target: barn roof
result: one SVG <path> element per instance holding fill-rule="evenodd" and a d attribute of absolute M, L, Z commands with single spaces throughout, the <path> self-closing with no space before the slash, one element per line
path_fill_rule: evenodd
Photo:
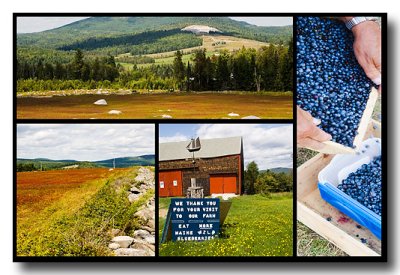
<path fill-rule="evenodd" d="M 238 136 L 238 137 L 219 138 L 209 139 L 201 139 L 201 149 L 195 153 L 195 158 L 209 158 L 240 154 L 242 149 L 242 137 Z M 159 151 L 159 161 L 177 160 L 184 159 L 188 159 L 192 158 L 192 153 L 188 152 L 186 148 L 190 141 L 189 139 L 188 141 L 161 143 L 160 142 Z"/>

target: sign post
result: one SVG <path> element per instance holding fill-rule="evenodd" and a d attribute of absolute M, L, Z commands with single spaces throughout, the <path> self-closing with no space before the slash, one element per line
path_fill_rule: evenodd
<path fill-rule="evenodd" d="M 169 214 L 170 221 L 166 221 L 171 224 L 172 237 L 172 241 L 200 241 L 211 240 L 218 236 L 220 228 L 220 200 L 217 198 L 211 198 L 201 199 L 193 198 L 189 199 L 185 198 L 173 198 L 170 205 Z"/>

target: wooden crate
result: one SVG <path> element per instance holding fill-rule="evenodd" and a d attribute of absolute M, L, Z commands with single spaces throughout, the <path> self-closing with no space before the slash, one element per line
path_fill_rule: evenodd
<path fill-rule="evenodd" d="M 357 149 L 361 145 L 367 130 L 369 122 L 371 121 L 372 114 L 374 109 L 374 107 L 378 98 L 378 91 L 374 88 L 372 88 L 371 92 L 364 111 L 357 131 L 358 133 L 355 138 L 353 144 Z M 356 153 L 356 149 L 351 148 L 335 142 L 329 141 L 323 142 L 326 146 L 321 150 L 318 151 L 325 154 L 352 154 Z"/>
<path fill-rule="evenodd" d="M 380 256 L 381 250 L 381 241 L 376 237 L 366 228 L 358 228 L 356 222 L 342 213 L 322 199 L 318 187 L 318 174 L 323 168 L 329 164 L 334 155 L 330 155 L 320 153 L 297 168 L 297 219 L 301 222 L 351 256 Z M 381 126 L 379 122 L 371 120 L 366 129 L 364 140 L 372 136 L 377 137 L 381 137 Z M 361 237 L 367 240 L 367 244 L 361 243 Z M 326 219 L 331 217 L 331 222 Z"/>

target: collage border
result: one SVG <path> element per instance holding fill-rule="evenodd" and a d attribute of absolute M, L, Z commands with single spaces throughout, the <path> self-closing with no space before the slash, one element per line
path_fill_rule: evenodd
<path fill-rule="evenodd" d="M 13 13 L 13 140 L 13 237 L 13 262 L 20 262 L 388 262 L 387 250 L 388 217 L 387 166 L 387 98 L 386 94 L 387 90 L 387 13 L 350 13 L 346 12 L 338 13 L 236 13 L 229 12 L 223 13 L 112 13 Z M 159 124 L 191 124 L 195 123 L 218 124 L 293 124 L 293 241 L 293 255 L 285 257 L 281 256 L 223 256 L 219 257 L 197 256 L 159 256 L 159 234 L 158 199 L 154 200 L 156 211 L 155 215 L 156 249 L 155 256 L 133 257 L 105 257 L 89 256 L 85 257 L 47 256 L 17 256 L 16 250 L 17 242 L 17 215 L 16 165 L 17 155 L 17 124 L 76 124 L 153 124 L 155 128 L 155 183 L 158 179 Z M 52 16 L 68 16 L 72 17 L 83 16 L 167 16 L 175 17 L 190 16 L 208 17 L 212 16 L 281 17 L 293 17 L 293 119 L 234 120 L 230 121 L 219 119 L 175 119 L 171 120 L 151 119 L 99 119 L 95 120 L 83 119 L 78 120 L 66 119 L 17 119 L 16 75 L 17 45 L 17 20 L 19 16 L 29 17 Z M 382 36 L 382 145 L 382 180 L 383 184 L 382 201 L 385 210 L 382 214 L 382 251 L 380 257 L 364 256 L 331 257 L 325 256 L 297 256 L 297 183 L 297 171 L 296 121 L 297 117 L 296 106 L 296 68 L 297 62 L 296 51 L 297 47 L 296 20 L 300 16 L 378 16 L 382 18 L 381 24 Z M 158 198 L 158 188 L 155 188 L 155 197 Z"/>

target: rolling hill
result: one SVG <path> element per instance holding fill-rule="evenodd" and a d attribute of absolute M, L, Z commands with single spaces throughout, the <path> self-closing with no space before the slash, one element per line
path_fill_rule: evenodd
<path fill-rule="evenodd" d="M 88 161 L 66 160 L 55 160 L 44 158 L 27 159 L 21 158 L 17 158 L 17 171 L 21 171 L 21 169 L 39 170 L 42 168 L 46 170 L 59 169 L 65 167 L 77 165 L 78 168 L 86 168 L 103 167 L 112 168 L 113 166 L 114 159 L 101 160 L 97 161 Z M 129 157 L 115 158 L 115 168 L 124 168 L 134 166 L 155 166 L 155 155 L 141 155 L 143 156 Z"/>
<path fill-rule="evenodd" d="M 249 39 L 262 42 L 273 43 L 287 43 L 292 38 L 292 26 L 272 27 L 262 27 L 231 19 L 227 17 L 186 17 L 182 16 L 176 17 L 150 17 L 92 17 L 57 28 L 37 33 L 17 34 L 18 55 L 28 56 L 27 51 L 35 51 L 54 56 L 58 55 L 65 59 L 64 53 L 79 48 L 90 52 L 96 55 L 104 55 L 109 54 L 116 55 L 129 52 L 133 54 L 146 54 L 178 50 L 202 45 L 202 39 L 196 34 L 180 30 L 191 25 L 202 25 L 220 30 L 223 35 Z"/>
<path fill-rule="evenodd" d="M 262 170 L 259 172 L 265 172 L 269 170 L 270 171 L 274 173 L 283 173 L 288 174 L 292 172 L 293 170 L 292 168 L 278 167 L 274 168 L 273 168 L 266 170 Z"/>
<path fill-rule="evenodd" d="M 115 158 L 115 165 L 117 168 L 121 168 L 133 166 L 151 166 L 155 165 L 155 159 L 154 155 L 143 155 L 141 156 L 131 157 Z M 94 163 L 100 166 L 109 167 L 113 167 L 113 165 L 114 159 L 110 159 L 106 160 L 96 161 Z"/>

